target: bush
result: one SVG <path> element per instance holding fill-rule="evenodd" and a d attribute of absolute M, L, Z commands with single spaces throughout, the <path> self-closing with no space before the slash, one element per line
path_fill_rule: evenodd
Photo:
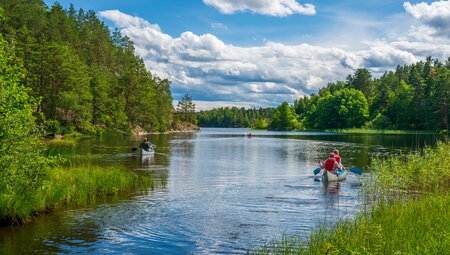
<path fill-rule="evenodd" d="M 28 90 L 19 84 L 23 76 L 23 71 L 13 53 L 13 48 L 0 36 L 0 170 L 0 201 L 11 201 L 12 196 L 20 199 L 14 201 L 14 207 L 22 208 L 19 204 L 33 203 L 31 198 L 36 190 L 41 186 L 43 181 L 52 162 L 52 158 L 44 158 L 43 153 L 44 147 L 41 138 L 41 133 L 35 126 L 35 120 L 32 109 L 36 106 L 37 102 L 27 94 Z M 0 207 L 0 215 L 7 215 L 10 208 Z M 19 214 L 23 213 L 18 209 Z"/>

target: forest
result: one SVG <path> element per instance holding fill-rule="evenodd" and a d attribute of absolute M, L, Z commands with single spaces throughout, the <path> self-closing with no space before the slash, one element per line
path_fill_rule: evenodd
<path fill-rule="evenodd" d="M 130 133 L 135 128 L 147 131 L 168 131 L 172 125 L 172 98 L 169 80 L 156 78 L 147 70 L 142 59 L 137 56 L 132 42 L 118 31 L 111 31 L 96 15 L 94 11 L 76 10 L 73 5 L 67 10 L 57 3 L 48 8 L 42 0 L 0 0 L 1 17 L 0 32 L 5 40 L 13 47 L 17 65 L 22 69 L 20 81 L 27 89 L 29 96 L 39 102 L 34 109 L 38 124 L 46 129 L 48 134 L 60 134 L 77 132 L 91 134 L 97 134 L 109 129 Z"/>
<path fill-rule="evenodd" d="M 273 115 L 274 109 L 270 108 L 249 109 L 233 107 L 226 107 L 222 108 L 218 108 L 210 110 L 202 111 L 198 112 L 196 115 L 198 123 L 201 127 L 214 127 L 237 128 L 245 128 L 266 129 L 269 122 Z"/>
<path fill-rule="evenodd" d="M 0 0 L 1 15 L 0 32 L 13 49 L 17 64 L 22 69 L 20 83 L 26 86 L 28 95 L 39 102 L 34 109 L 38 124 L 44 128 L 48 134 L 60 134 L 77 132 L 97 134 L 109 129 L 130 133 L 134 130 L 149 131 L 165 131 L 176 128 L 178 119 L 186 119 L 186 114 L 174 114 L 169 80 L 155 77 L 147 70 L 142 59 L 137 56 L 132 42 L 118 31 L 112 31 L 91 11 L 77 10 L 72 4 L 68 10 L 57 3 L 48 8 L 42 0 Z M 387 71 L 380 77 L 376 78 L 365 68 L 360 68 L 343 81 L 331 82 L 314 94 L 297 99 L 291 104 L 284 102 L 276 108 L 247 109 L 234 107 L 228 107 L 199 112 L 188 117 L 189 121 L 204 127 L 246 127 L 275 130 L 313 130 L 357 128 L 436 131 L 449 129 L 450 58 L 443 62 L 429 57 L 427 59 L 410 65 L 398 66 L 395 70 Z"/>
<path fill-rule="evenodd" d="M 444 63 L 436 59 L 429 57 L 425 60 L 410 65 L 398 66 L 395 70 L 385 72 L 380 78 L 373 78 L 370 72 L 363 68 L 357 70 L 353 75 L 349 75 L 346 80 L 328 84 L 316 94 L 296 100 L 293 106 L 300 128 L 311 129 L 336 129 L 359 128 L 408 130 L 424 130 L 431 131 L 448 130 L 450 114 L 449 110 L 450 82 L 450 58 Z"/>
<path fill-rule="evenodd" d="M 361 128 L 379 130 L 418 130 L 438 132 L 446 132 L 449 127 L 450 114 L 449 110 L 450 86 L 450 58 L 443 62 L 429 57 L 425 60 L 411 65 L 397 66 L 396 70 L 386 71 L 380 78 L 373 78 L 371 73 L 365 68 L 357 69 L 354 74 L 347 76 L 346 80 L 329 83 L 315 94 L 296 99 L 292 105 L 285 101 L 275 109 L 258 109 L 258 115 L 248 115 L 256 111 L 233 108 L 223 108 L 200 112 L 198 116 L 200 126 L 207 127 L 255 127 L 255 120 L 264 119 L 268 130 L 316 130 Z"/>

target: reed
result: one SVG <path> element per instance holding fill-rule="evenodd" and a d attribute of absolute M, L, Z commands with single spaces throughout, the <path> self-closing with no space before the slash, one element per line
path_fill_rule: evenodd
<path fill-rule="evenodd" d="M 301 241 L 296 235 L 290 236 L 285 235 L 280 239 L 264 245 L 255 250 L 250 250 L 248 254 L 447 254 L 450 249 L 450 238 L 447 233 L 450 228 L 450 213 L 448 209 L 450 205 L 450 198 L 449 194 L 438 196 L 428 194 L 417 200 L 411 200 L 406 202 L 396 201 L 388 206 L 384 204 L 375 207 L 369 212 L 362 213 L 353 221 L 343 221 L 338 223 L 331 229 L 321 227 L 311 235 L 308 241 Z"/>
<path fill-rule="evenodd" d="M 421 151 L 404 155 L 393 157 L 386 159 L 375 159 L 372 164 L 371 168 L 373 173 L 367 182 L 366 189 L 367 196 L 376 201 L 383 200 L 387 200 L 402 199 L 406 196 L 418 196 L 424 193 L 434 193 L 445 192 L 450 189 L 450 143 L 445 144 L 439 141 L 435 148 L 428 147 Z"/>
<path fill-rule="evenodd" d="M 255 249 L 249 250 L 248 254 L 447 254 L 450 250 L 450 237 L 448 233 L 450 226 L 450 195 L 449 191 L 450 185 L 450 144 L 438 143 L 436 148 L 427 148 L 420 152 L 383 159 L 375 160 L 372 165 L 373 173 L 367 184 L 366 194 L 372 199 L 373 206 L 357 215 L 354 220 L 346 220 L 340 221 L 330 228 L 320 227 L 310 235 L 309 240 L 303 240 L 297 235 L 288 236 L 284 234 L 280 240 L 275 240 Z"/>
<path fill-rule="evenodd" d="M 139 173 L 128 171 L 121 167 L 117 166 L 102 167 L 91 164 L 85 164 L 81 166 L 65 167 L 61 166 L 51 169 L 46 176 L 42 186 L 36 189 L 24 187 L 16 187 L 12 193 L 0 195 L 0 224 L 7 225 L 27 222 L 36 215 L 50 211 L 63 206 L 84 206 L 89 204 L 93 204 L 99 199 L 112 196 L 117 196 L 120 192 L 131 191 L 145 191 L 149 188 L 153 188 L 155 183 L 152 177 L 144 173 Z"/>

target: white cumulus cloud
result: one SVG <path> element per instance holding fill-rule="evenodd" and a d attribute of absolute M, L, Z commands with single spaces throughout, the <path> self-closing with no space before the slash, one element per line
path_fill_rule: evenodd
<path fill-rule="evenodd" d="M 202 0 L 207 5 L 212 6 L 218 10 L 222 13 L 227 14 L 232 14 L 238 12 L 250 12 L 265 15 L 282 17 L 295 14 L 312 15 L 316 14 L 315 6 L 311 4 L 301 4 L 293 0 Z"/>
<path fill-rule="evenodd" d="M 421 22 L 425 25 L 434 30 L 434 35 L 450 37 L 450 1 L 437 1 L 430 4 L 424 2 L 416 4 L 412 4 L 409 2 L 405 2 L 403 5 L 406 11 L 416 19 Z"/>
<path fill-rule="evenodd" d="M 185 32 L 175 38 L 165 33 L 157 26 L 137 17 L 130 16 L 119 11 L 105 11 L 99 13 L 102 17 L 111 21 L 119 28 L 122 34 L 129 37 L 135 44 L 136 53 L 143 58 L 146 65 L 153 75 L 171 80 L 173 93 L 175 98 L 181 97 L 187 91 L 195 100 L 202 101 L 232 102 L 241 105 L 275 106 L 284 101 L 291 102 L 301 96 L 316 92 L 329 82 L 342 80 L 358 68 L 365 67 L 377 77 L 387 70 L 392 69 L 399 65 L 410 64 L 430 56 L 446 60 L 450 54 L 450 40 L 444 37 L 434 41 L 422 40 L 412 34 L 412 30 L 392 40 L 381 39 L 367 43 L 366 47 L 353 50 L 336 47 L 320 46 L 305 43 L 290 45 L 268 41 L 263 46 L 243 47 L 225 43 L 212 34 L 197 35 L 191 32 Z"/>

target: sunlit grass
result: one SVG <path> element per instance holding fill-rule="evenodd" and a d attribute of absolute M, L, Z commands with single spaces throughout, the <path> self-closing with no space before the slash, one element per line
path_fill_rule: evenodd
<path fill-rule="evenodd" d="M 374 161 L 372 166 L 373 174 L 367 182 L 366 195 L 372 199 L 372 207 L 358 214 L 354 220 L 345 220 L 337 222 L 332 228 L 321 227 L 309 236 L 309 240 L 301 240 L 298 235 L 282 236 L 280 240 L 275 240 L 255 249 L 249 251 L 250 254 L 450 254 L 450 209 L 450 166 L 450 144 L 437 143 L 436 148 L 427 148 L 420 152 Z"/>
<path fill-rule="evenodd" d="M 65 167 L 62 166 L 51 169 L 45 178 L 43 186 L 35 190 L 31 190 L 26 187 L 17 187 L 13 193 L 5 194 L 0 194 L 0 224 L 22 223 L 28 221 L 35 215 L 63 206 L 84 206 L 90 204 L 94 204 L 98 199 L 117 195 L 121 192 L 130 191 L 145 191 L 149 188 L 153 188 L 155 183 L 152 177 L 144 173 L 137 173 L 129 171 L 119 166 L 102 167 L 94 165 L 84 164 L 83 166 Z"/>
<path fill-rule="evenodd" d="M 60 146 L 75 146 L 77 142 L 76 138 L 72 137 L 67 137 L 69 138 L 62 138 L 46 139 L 45 142 L 47 145 Z"/>
<path fill-rule="evenodd" d="M 386 199 L 390 200 L 398 198 L 402 198 L 406 196 L 419 195 L 423 193 L 448 191 L 450 187 L 450 144 L 437 143 L 436 148 L 425 148 L 423 151 L 384 159 L 375 159 L 372 164 L 372 169 L 374 173 L 367 182 L 367 192 L 369 197 L 371 196 L 377 199 Z"/>
<path fill-rule="evenodd" d="M 417 200 L 412 200 L 405 202 L 397 201 L 388 205 L 383 204 L 375 207 L 369 212 L 361 214 L 354 220 L 343 221 L 336 224 L 333 228 L 329 229 L 322 227 L 312 234 L 308 241 L 302 241 L 296 236 L 284 236 L 279 240 L 271 242 L 255 250 L 248 251 L 252 254 L 447 254 L 450 250 L 450 237 L 448 233 L 450 226 L 450 210 L 450 194 L 438 196 L 428 194 Z"/>

